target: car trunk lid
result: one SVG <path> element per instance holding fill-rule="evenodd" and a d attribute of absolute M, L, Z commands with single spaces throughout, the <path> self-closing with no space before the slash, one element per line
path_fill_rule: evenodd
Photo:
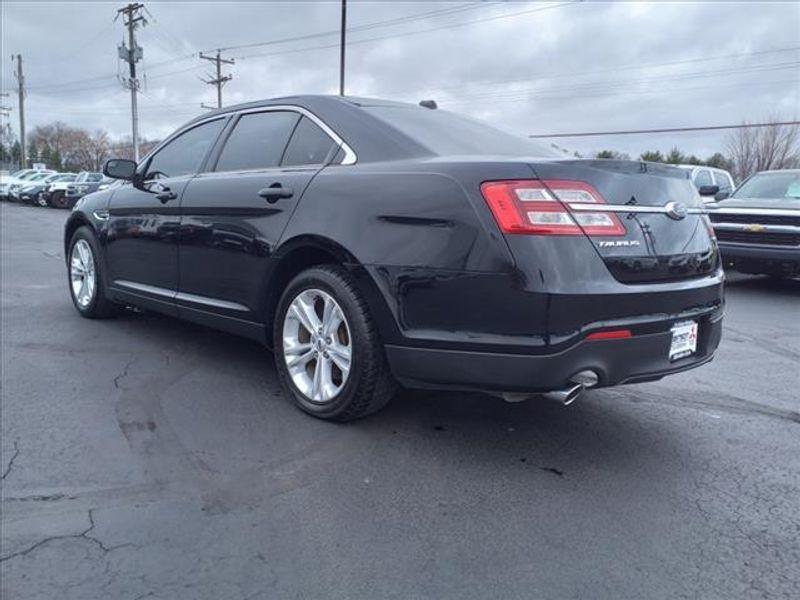
<path fill-rule="evenodd" d="M 706 218 L 694 210 L 702 208 L 702 202 L 686 173 L 679 169 L 660 164 L 623 160 L 560 160 L 537 162 L 530 164 L 538 178 L 544 182 L 580 181 L 594 188 L 624 226 L 625 232 L 620 235 L 602 235 L 585 226 L 587 216 L 601 214 L 605 212 L 573 195 L 560 194 L 558 189 L 551 190 L 566 206 L 584 231 L 615 278 L 626 283 L 638 283 L 677 280 L 703 276 L 714 272 L 718 263 L 718 253 Z"/>

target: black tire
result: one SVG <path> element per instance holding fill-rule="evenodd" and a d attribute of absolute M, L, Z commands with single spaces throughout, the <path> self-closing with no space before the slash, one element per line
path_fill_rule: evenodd
<path fill-rule="evenodd" d="M 67 202 L 64 195 L 64 191 L 57 190 L 51 194 L 49 199 L 49 203 L 51 207 L 63 209 L 67 208 Z"/>
<path fill-rule="evenodd" d="M 80 315 L 86 318 L 96 319 L 112 317 L 120 313 L 123 307 L 109 300 L 106 294 L 106 280 L 101 251 L 94 232 L 87 226 L 81 226 L 74 233 L 70 241 L 66 258 L 68 288 L 73 304 Z M 73 249 L 79 240 L 86 240 L 91 250 L 96 282 L 92 299 L 84 306 L 78 301 L 73 290 L 70 265 Z"/>
<path fill-rule="evenodd" d="M 366 416 L 383 408 L 395 393 L 397 385 L 390 371 L 376 326 L 367 306 L 352 277 L 344 268 L 336 265 L 321 265 L 302 272 L 293 279 L 284 291 L 277 307 L 273 328 L 273 344 L 276 366 L 282 386 L 292 400 L 300 409 L 317 418 L 340 422 L 350 421 Z M 349 374 L 341 390 L 330 400 L 324 403 L 316 403 L 300 391 L 294 383 L 287 367 L 283 349 L 283 325 L 285 316 L 293 300 L 302 292 L 309 289 L 319 289 L 327 293 L 339 304 L 350 328 L 352 355 Z"/>

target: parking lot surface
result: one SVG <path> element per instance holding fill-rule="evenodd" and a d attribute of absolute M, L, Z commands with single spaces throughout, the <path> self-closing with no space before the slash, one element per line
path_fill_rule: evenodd
<path fill-rule="evenodd" d="M 533 401 L 513 405 L 485 395 L 405 391 L 376 416 L 344 426 L 321 422 L 300 413 L 282 397 L 270 354 L 256 343 L 150 313 L 130 313 L 111 321 L 80 319 L 68 297 L 61 232 L 67 212 L 4 204 L 2 210 L 2 545 L 0 568 L 2 598 L 120 599 L 377 598 L 797 598 L 800 577 L 800 283 L 731 275 L 723 342 L 711 365 L 654 383 L 588 392 L 571 407 Z"/>

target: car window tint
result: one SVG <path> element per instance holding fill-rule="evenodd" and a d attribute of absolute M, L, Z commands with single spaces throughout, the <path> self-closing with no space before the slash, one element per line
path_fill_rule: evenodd
<path fill-rule="evenodd" d="M 154 155 L 150 161 L 147 170 L 146 180 L 194 174 L 198 171 L 204 158 L 220 132 L 224 123 L 224 119 L 219 119 L 202 124 L 187 131 L 171 141 Z"/>
<path fill-rule="evenodd" d="M 310 119 L 303 116 L 296 128 L 286 149 L 282 163 L 284 165 L 307 165 L 322 164 L 328 156 L 336 144 L 332 138 Z"/>
<path fill-rule="evenodd" d="M 710 173 L 707 169 L 700 169 L 697 173 L 695 177 L 695 184 L 698 188 L 702 186 L 713 185 Z"/>
<path fill-rule="evenodd" d="M 286 111 L 271 111 L 246 114 L 240 118 L 222 150 L 215 171 L 236 171 L 267 168 L 279 165 L 287 143 L 299 118 L 297 113 Z"/>
<path fill-rule="evenodd" d="M 438 155 L 468 155 L 475 154 L 486 155 L 490 154 L 541 157 L 563 157 L 563 155 L 545 144 L 504 131 L 470 118 L 438 109 L 402 106 L 363 106 L 363 110 Z"/>
<path fill-rule="evenodd" d="M 98 173 L 89 174 L 88 181 L 92 182 L 96 182 L 101 181 L 103 177 L 102 174 Z"/>

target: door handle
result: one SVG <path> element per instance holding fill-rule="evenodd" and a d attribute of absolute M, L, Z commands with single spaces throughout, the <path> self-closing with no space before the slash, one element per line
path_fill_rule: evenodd
<path fill-rule="evenodd" d="M 177 198 L 177 194 L 165 186 L 160 192 L 156 194 L 156 198 L 163 204 L 169 201 L 173 200 Z"/>
<path fill-rule="evenodd" d="M 258 191 L 258 195 L 271 203 L 275 202 L 279 199 L 291 198 L 293 195 L 293 190 L 289 187 L 283 187 L 280 183 L 276 182 L 265 188 Z"/>

